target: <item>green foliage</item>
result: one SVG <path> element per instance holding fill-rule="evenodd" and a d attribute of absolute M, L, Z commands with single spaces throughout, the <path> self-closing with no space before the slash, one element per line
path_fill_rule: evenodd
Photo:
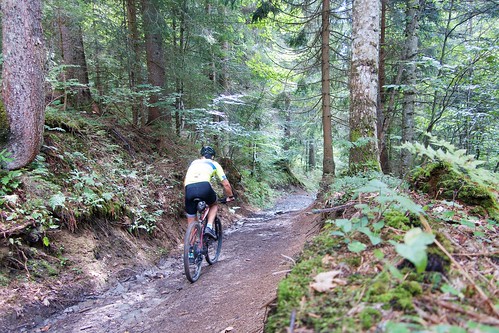
<path fill-rule="evenodd" d="M 13 160 L 8 156 L 11 154 L 4 149 L 0 153 L 0 196 L 4 196 L 10 194 L 20 186 L 21 182 L 20 177 L 23 173 L 19 170 L 9 171 L 2 168 L 9 162 Z M 4 199 L 0 199 L 0 201 L 4 202 Z"/>
<path fill-rule="evenodd" d="M 420 228 L 415 228 L 408 231 L 405 235 L 403 244 L 395 244 L 395 248 L 397 253 L 414 264 L 416 268 L 418 273 L 423 272 L 426 268 L 428 260 L 427 253 L 427 246 L 433 243 L 435 239 L 435 236 L 431 234 L 423 232 Z"/>
<path fill-rule="evenodd" d="M 129 232 L 139 232 L 141 229 L 147 233 L 152 234 L 157 227 L 156 224 L 158 218 L 163 214 L 163 210 L 157 210 L 151 213 L 147 211 L 145 205 L 141 205 L 140 207 L 134 208 L 131 211 L 133 217 L 133 221 L 129 228 Z"/>
<path fill-rule="evenodd" d="M 9 124 L 7 115 L 3 102 L 4 101 L 0 99 L 0 146 L 4 146 L 2 145 L 7 142 L 7 140 L 9 129 Z"/>
<path fill-rule="evenodd" d="M 366 293 L 365 300 L 374 303 L 383 303 L 385 308 L 392 307 L 396 309 L 405 310 L 413 309 L 413 304 L 412 300 L 414 296 L 422 294 L 422 287 L 417 281 L 404 281 L 399 283 L 389 279 L 389 275 L 386 273 L 381 273 L 381 275 L 375 279 L 375 282 L 371 285 Z"/>
<path fill-rule="evenodd" d="M 456 173 L 461 177 L 479 185 L 485 187 L 495 187 L 499 186 L 499 179 L 492 173 L 484 168 L 477 168 L 485 162 L 477 160 L 471 155 L 467 155 L 465 149 L 458 149 L 453 145 L 443 140 L 440 140 L 430 135 L 430 142 L 439 149 L 435 149 L 431 146 L 426 146 L 419 143 L 404 143 L 400 148 L 407 149 L 412 153 L 421 157 L 425 157 L 431 162 L 438 162 L 447 165 L 449 169 Z"/>
<path fill-rule="evenodd" d="M 412 201 L 409 197 L 397 190 L 392 189 L 385 183 L 375 179 L 370 180 L 365 183 L 365 179 L 354 177 L 347 180 L 350 185 L 354 184 L 361 187 L 355 189 L 354 187 L 348 188 L 348 186 L 342 187 L 342 190 L 351 192 L 346 196 L 354 199 L 366 197 L 370 199 L 365 203 L 360 203 L 354 206 L 361 212 L 361 217 L 355 216 L 350 219 L 340 219 L 330 222 L 334 224 L 337 228 L 330 233 L 333 235 L 341 237 L 348 246 L 349 250 L 356 253 L 361 252 L 367 249 L 366 244 L 356 238 L 358 234 L 362 234 L 368 238 L 371 245 L 375 246 L 380 244 L 382 240 L 380 233 L 388 221 L 391 227 L 400 227 L 407 230 L 409 223 L 409 219 L 405 214 L 410 213 L 416 215 L 423 214 L 423 210 L 421 206 Z M 340 179 L 339 183 L 344 184 Z"/>
<path fill-rule="evenodd" d="M 415 186 L 436 197 L 441 196 L 445 198 L 454 200 L 458 199 L 466 203 L 483 207 L 493 219 L 499 219 L 499 207 L 497 197 L 492 191 L 498 188 L 499 184 L 498 178 L 488 170 L 477 167 L 484 162 L 475 160 L 472 156 L 466 155 L 464 150 L 459 150 L 449 143 L 431 137 L 432 144 L 442 148 L 434 149 L 430 146 L 426 147 L 418 143 L 412 144 L 404 144 L 402 147 L 428 160 L 423 165 L 415 169 L 413 175 Z"/>
<path fill-rule="evenodd" d="M 382 313 L 378 310 L 374 308 L 370 307 L 366 307 L 359 315 L 359 318 L 361 322 L 362 328 L 366 330 L 370 328 L 380 321 L 382 317 Z"/>
<path fill-rule="evenodd" d="M 410 221 L 409 217 L 405 213 L 395 209 L 389 209 L 383 214 L 384 220 L 387 226 L 406 231 L 410 229 Z"/>
<path fill-rule="evenodd" d="M 270 13 L 277 14 L 279 10 L 273 2 L 263 0 L 260 4 L 256 9 L 252 15 L 252 23 L 256 23 L 265 19 L 269 16 Z"/>
<path fill-rule="evenodd" d="M 10 279 L 1 272 L 0 273 L 0 286 L 5 287 L 7 287 L 9 285 L 10 281 Z"/>
<path fill-rule="evenodd" d="M 357 253 L 364 251 L 367 248 L 365 244 L 357 240 L 353 239 L 356 233 L 362 233 L 368 237 L 372 245 L 377 245 L 382 241 L 379 235 L 379 231 L 385 225 L 379 222 L 369 227 L 369 222 L 366 216 L 361 218 L 345 219 L 339 219 L 332 222 L 341 230 L 336 230 L 330 233 L 331 235 L 338 236 L 342 237 L 347 244 L 350 251 Z"/>

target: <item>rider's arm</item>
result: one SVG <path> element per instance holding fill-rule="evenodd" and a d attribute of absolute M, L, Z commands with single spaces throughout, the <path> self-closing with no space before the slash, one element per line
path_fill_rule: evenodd
<path fill-rule="evenodd" d="M 227 197 L 227 202 L 232 201 L 234 200 L 234 196 L 231 185 L 230 185 L 229 181 L 228 181 L 223 169 L 220 165 L 219 163 L 215 162 L 212 163 L 214 164 L 216 169 L 215 172 L 218 178 L 219 178 L 224 189 L 224 192 Z"/>
<path fill-rule="evenodd" d="M 226 179 L 225 179 L 221 182 L 224 189 L 224 191 L 227 197 L 227 201 L 231 201 L 234 200 L 234 197 L 232 189 L 230 184 L 228 180 Z"/>

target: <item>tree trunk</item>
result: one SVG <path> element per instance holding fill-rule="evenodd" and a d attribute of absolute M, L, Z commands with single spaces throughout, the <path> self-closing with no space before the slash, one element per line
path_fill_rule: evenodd
<path fill-rule="evenodd" d="M 183 121 L 181 111 L 185 109 L 183 96 L 184 92 L 184 80 L 183 78 L 185 66 L 185 32 L 186 26 L 185 19 L 185 15 L 187 11 L 187 5 L 186 0 L 182 1 L 182 6 L 179 11 L 175 6 L 173 16 L 172 23 L 173 37 L 172 41 L 173 45 L 173 62 L 177 65 L 173 68 L 175 79 L 175 91 L 176 95 L 175 100 L 175 131 L 177 136 L 181 136 L 182 123 Z M 177 17 L 179 22 L 177 27 Z"/>
<path fill-rule="evenodd" d="M 64 78 L 66 82 L 73 80 L 78 82 L 78 86 L 70 86 L 71 94 L 67 97 L 70 106 L 79 109 L 89 109 L 92 103 L 92 99 L 89 84 L 88 72 L 83 42 L 83 37 L 81 27 L 79 20 L 74 17 L 65 9 L 60 8 L 58 11 L 59 18 L 58 19 L 61 48 L 61 54 L 64 64 L 66 65 Z M 72 6 L 77 6 L 72 1 Z"/>
<path fill-rule="evenodd" d="M 284 101 L 284 109 L 283 111 L 285 119 L 284 120 L 284 142 L 283 149 L 286 154 L 288 153 L 290 149 L 291 137 L 291 99 L 288 93 L 283 93 Z"/>
<path fill-rule="evenodd" d="M 349 156 L 349 171 L 354 174 L 361 171 L 374 170 L 381 170 L 378 147 L 377 134 L 377 123 L 378 81 L 380 17 L 380 0 L 355 0 L 353 5 L 352 52 L 352 59 L 350 83 L 350 140 L 352 144 Z"/>
<path fill-rule="evenodd" d="M 163 90 L 165 83 L 165 73 L 164 56 L 162 36 L 160 32 L 161 28 L 158 22 L 162 22 L 158 9 L 155 4 L 154 0 L 141 0 L 142 8 L 147 62 L 148 79 L 148 83 Z M 161 109 L 157 104 L 160 100 L 161 93 L 157 94 L 153 94 L 150 98 L 150 103 L 147 124 L 151 124 L 161 117 Z M 167 113 L 164 118 L 167 124 L 171 124 L 171 117 Z"/>
<path fill-rule="evenodd" d="M 330 52 L 329 47 L 330 47 L 329 42 L 330 38 L 329 34 L 330 4 L 329 0 L 323 0 L 322 5 L 322 14 L 321 37 L 322 42 L 321 49 L 321 56 L 322 94 L 322 114 L 323 136 L 324 151 L 323 156 L 323 165 L 322 186 L 324 190 L 328 188 L 334 178 L 335 168 L 333 153 L 332 133 L 331 114 L 330 71 L 329 56 Z"/>
<path fill-rule="evenodd" d="M 5 148 L 10 152 L 13 160 L 6 165 L 7 170 L 17 169 L 25 166 L 34 160 L 39 151 L 42 141 L 44 121 L 44 66 L 45 58 L 43 42 L 44 38 L 41 25 L 42 5 L 40 0 L 4 0 L 1 5 L 2 13 L 2 41 L 3 45 L 2 94 L 5 108 L 10 126 L 9 139 Z"/>
<path fill-rule="evenodd" d="M 388 144 L 389 124 L 391 119 L 390 115 L 385 113 L 386 94 L 384 87 L 386 80 L 385 64 L 386 58 L 385 45 L 386 23 L 386 14 L 387 0 L 381 0 L 382 9 L 381 10 L 381 23 L 380 38 L 379 61 L 379 87 L 378 98 L 377 121 L 378 140 L 379 144 L 381 168 L 384 174 L 389 174 L 391 170 L 390 166 Z"/>
<path fill-rule="evenodd" d="M 128 35 L 128 40 L 130 51 L 129 81 L 129 85 L 132 92 L 137 92 L 137 84 L 141 84 L 140 65 L 140 48 L 139 33 L 137 25 L 137 5 L 136 0 L 126 0 L 127 19 Z M 140 125 L 140 118 L 142 117 L 141 104 L 136 97 L 133 97 L 132 108 L 132 112 L 133 124 L 137 126 Z"/>
<path fill-rule="evenodd" d="M 315 147 L 313 139 L 310 139 L 308 143 L 308 171 L 310 171 L 314 170 L 316 165 L 315 154 Z"/>
<path fill-rule="evenodd" d="M 405 37 L 406 37 L 403 57 L 404 67 L 402 82 L 405 87 L 403 93 L 402 143 L 408 142 L 412 143 L 414 139 L 414 117 L 416 90 L 415 91 L 416 77 L 416 68 L 415 61 L 418 50 L 418 25 L 420 7 L 419 0 L 406 0 L 406 26 Z M 410 168 L 412 161 L 412 154 L 404 148 L 401 152 L 401 172 L 404 173 Z"/>

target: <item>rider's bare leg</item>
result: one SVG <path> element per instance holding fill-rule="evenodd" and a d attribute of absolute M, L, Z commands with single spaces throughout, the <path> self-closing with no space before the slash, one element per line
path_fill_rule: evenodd
<path fill-rule="evenodd" d="M 214 222 L 216 215 L 217 215 L 218 207 L 217 203 L 215 203 L 210 206 L 210 209 L 208 213 L 208 222 L 207 224 L 212 226 Z"/>

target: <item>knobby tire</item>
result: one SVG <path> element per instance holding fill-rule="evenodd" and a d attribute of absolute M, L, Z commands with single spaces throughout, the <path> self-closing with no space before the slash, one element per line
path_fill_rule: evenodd
<path fill-rule="evenodd" d="M 201 271 L 201 266 L 203 258 L 203 250 L 201 247 L 201 226 L 199 222 L 194 222 L 189 225 L 186 232 L 184 240 L 184 252 L 183 256 L 184 266 L 186 277 L 191 283 L 195 282 L 199 278 Z M 192 246 L 193 248 L 194 260 L 189 260 L 189 252 Z"/>
<path fill-rule="evenodd" d="M 207 236 L 206 245 L 207 246 L 206 261 L 211 265 L 215 263 L 218 259 L 220 255 L 222 244 L 223 233 L 222 226 L 220 219 L 216 216 L 214 225 L 214 229 L 218 239 L 215 240 Z"/>

